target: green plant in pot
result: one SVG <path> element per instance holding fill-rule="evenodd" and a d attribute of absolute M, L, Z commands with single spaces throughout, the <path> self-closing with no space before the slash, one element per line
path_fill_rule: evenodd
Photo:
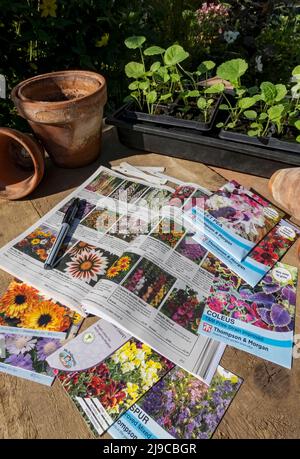
<path fill-rule="evenodd" d="M 239 129 L 241 125 L 241 120 L 243 116 L 251 120 L 254 113 L 252 107 L 256 105 L 260 97 L 259 95 L 254 93 L 242 85 L 241 78 L 246 72 L 248 68 L 247 62 L 243 59 L 237 58 L 239 59 L 233 59 L 225 62 L 218 67 L 216 73 L 218 77 L 231 83 L 233 89 L 231 94 L 224 92 L 224 96 L 225 102 L 220 105 L 219 109 L 228 113 L 227 121 L 218 123 L 217 126 L 225 129 L 226 130 L 232 130 Z"/>
<path fill-rule="evenodd" d="M 127 102 L 133 102 L 133 111 L 136 107 L 141 114 L 137 115 L 140 119 L 158 123 L 157 117 L 155 120 L 141 115 L 166 115 L 170 117 L 168 125 L 172 120 L 184 121 L 201 122 L 205 124 L 211 121 L 213 110 L 217 108 L 218 96 L 224 92 L 224 86 L 221 82 L 208 87 L 205 83 L 209 74 L 216 65 L 211 61 L 206 61 L 199 65 L 196 71 L 190 72 L 183 67 L 183 62 L 190 56 L 181 46 L 176 43 L 165 49 L 155 45 L 144 49 L 145 37 L 135 36 L 125 39 L 125 44 L 129 49 L 138 50 L 140 61 L 132 61 L 125 65 L 125 74 L 131 81 L 129 85 L 130 95 L 126 98 Z M 194 125 L 185 124 L 186 127 L 198 128 Z M 167 122 L 161 118 L 160 122 Z"/>
<path fill-rule="evenodd" d="M 277 84 L 266 81 L 261 83 L 259 88 L 241 88 L 237 78 L 235 84 L 234 102 L 223 104 L 220 108 L 229 112 L 229 116 L 225 123 L 219 123 L 218 126 L 223 128 L 220 134 L 221 138 L 239 141 L 246 143 L 253 143 L 259 145 L 264 144 L 277 149 L 285 149 L 289 151 L 300 151 L 296 143 L 300 141 L 300 66 L 296 66 L 292 72 L 291 85 Z M 217 74 L 231 78 L 226 68 L 227 63 L 223 63 L 217 70 Z M 238 68 L 235 64 L 234 69 Z M 223 96 L 227 99 L 226 95 Z"/>

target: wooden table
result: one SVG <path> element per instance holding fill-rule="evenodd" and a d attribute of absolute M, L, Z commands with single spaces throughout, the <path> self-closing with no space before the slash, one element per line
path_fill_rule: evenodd
<path fill-rule="evenodd" d="M 227 346 L 221 365 L 244 378 L 244 383 L 237 396 L 214 434 L 214 438 L 300 438 L 300 412 L 299 408 L 300 390 L 300 359 L 295 359 L 293 368 L 291 371 Z M 216 168 L 211 168 L 199 163 L 153 154 L 147 154 L 129 150 L 118 143 L 115 128 L 108 128 L 104 134 L 102 155 L 98 162 L 84 168 L 72 170 L 58 169 L 49 162 L 47 166 L 46 175 L 38 189 L 27 199 L 15 202 L 0 201 L 0 247 L 27 228 L 85 180 L 101 164 L 118 164 L 122 158 L 135 165 L 161 165 L 166 166 L 168 174 L 180 179 L 198 183 L 214 191 L 228 179 L 234 178 L 243 184 L 254 189 L 270 199 L 266 179 Z M 55 382 L 51 388 L 6 375 L 0 374 L 0 438 L 92 438 L 90 431 L 59 383 Z M 0 270 L 0 294 L 4 293 L 11 276 Z M 286 255 L 283 260 L 288 263 L 297 265 L 296 251 L 294 246 Z M 299 308 L 297 310 L 296 333 L 300 333 Z M 89 325 L 91 319 L 87 319 L 85 326 Z"/>

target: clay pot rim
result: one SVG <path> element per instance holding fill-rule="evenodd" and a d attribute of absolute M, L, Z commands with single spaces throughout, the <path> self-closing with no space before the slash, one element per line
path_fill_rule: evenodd
<path fill-rule="evenodd" d="M 13 88 L 11 93 L 11 97 L 17 99 L 23 103 L 36 104 L 40 104 L 38 105 L 51 107 L 52 109 L 65 107 L 72 106 L 74 102 L 87 101 L 89 98 L 93 98 L 97 95 L 101 95 L 106 93 L 106 81 L 104 77 L 100 74 L 95 72 L 83 70 L 66 70 L 60 71 L 47 73 L 35 76 L 27 79 L 21 82 Z M 80 97 L 67 100 L 59 101 L 42 101 L 29 98 L 20 95 L 20 90 L 22 87 L 27 86 L 34 82 L 41 80 L 50 78 L 71 76 L 73 74 L 95 80 L 97 80 L 100 84 L 99 88 L 86 95 Z"/>
<path fill-rule="evenodd" d="M 30 135 L 11 128 L 0 127 L 0 136 L 4 135 L 11 138 L 14 141 L 22 146 L 29 154 L 33 162 L 34 170 L 31 175 L 15 184 L 9 185 L 8 184 L 9 190 L 7 194 L 3 191 L 0 192 L 0 198 L 3 199 L 13 200 L 20 199 L 28 195 L 38 186 L 42 179 L 44 174 L 45 168 L 45 149 L 36 139 L 31 137 Z M 12 191 L 20 184 L 27 184 L 26 188 L 23 192 L 19 193 Z M 37 157 L 32 152 L 33 149 L 37 154 Z M 36 180 L 34 179 L 40 175 L 40 177 Z"/>

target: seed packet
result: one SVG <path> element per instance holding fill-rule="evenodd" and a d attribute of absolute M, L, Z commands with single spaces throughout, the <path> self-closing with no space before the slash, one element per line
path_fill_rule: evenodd
<path fill-rule="evenodd" d="M 36 289 L 16 279 L 10 283 L 7 290 L 0 299 L 0 333 L 11 335 L 15 334 L 39 337 L 50 337 L 60 339 L 65 339 L 76 334 L 82 322 L 83 318 L 77 313 L 65 306 L 43 295 Z"/>
<path fill-rule="evenodd" d="M 297 278 L 298 271 L 296 267 L 278 262 L 265 276 L 259 284 L 253 288 L 234 275 L 225 279 L 221 277 L 216 278 L 211 288 L 211 292 L 207 300 L 198 331 L 201 334 L 250 353 L 280 365 L 287 368 L 291 368 L 293 347 L 295 320 Z"/>
<path fill-rule="evenodd" d="M 179 439 L 186 440 L 209 439 L 213 434 L 242 383 L 242 379 L 219 366 L 209 386 L 187 372 L 176 366 L 165 376 L 136 403 L 117 420 L 108 432 L 114 439 Z"/>
<path fill-rule="evenodd" d="M 48 362 L 54 369 L 65 390 L 75 404 L 95 436 L 101 435 L 112 425 L 115 420 L 129 408 L 146 392 L 166 374 L 175 365 L 143 343 L 131 337 L 110 323 L 101 319 L 49 357 Z"/>
<path fill-rule="evenodd" d="M 19 334 L 0 334 L 0 372 L 8 374 L 49 386 L 52 384 L 55 378 L 55 374 L 46 361 L 47 357 L 62 346 L 63 341 L 59 339 L 51 337 L 46 338 L 38 336 Z"/>
<path fill-rule="evenodd" d="M 283 213 L 270 204 L 268 204 L 254 193 L 234 181 L 230 181 L 221 188 L 205 200 L 202 208 L 198 206 L 194 206 L 184 212 L 184 218 L 196 228 L 196 230 L 202 233 L 221 247 L 224 251 L 229 253 L 232 257 L 238 261 L 242 261 L 257 244 L 279 221 L 282 217 Z"/>
<path fill-rule="evenodd" d="M 259 282 L 274 265 L 278 261 L 279 261 L 288 250 L 300 236 L 300 230 L 289 221 L 282 219 L 254 248 L 245 259 L 240 262 L 236 261 L 230 254 L 212 240 L 200 233 L 195 234 L 192 238 L 227 266 L 231 270 L 239 276 L 253 288 Z M 222 267 L 223 272 L 227 268 Z M 209 257 L 211 261 L 214 257 Z"/>

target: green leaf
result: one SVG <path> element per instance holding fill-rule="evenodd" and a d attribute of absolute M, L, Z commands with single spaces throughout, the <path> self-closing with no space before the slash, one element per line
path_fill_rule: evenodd
<path fill-rule="evenodd" d="M 146 99 L 149 104 L 154 104 L 157 99 L 157 92 L 155 91 L 150 91 L 150 92 L 146 94 Z"/>
<path fill-rule="evenodd" d="M 198 90 L 189 90 L 191 91 L 187 91 L 186 96 L 187 97 L 199 97 L 200 93 Z"/>
<path fill-rule="evenodd" d="M 184 50 L 180 45 L 173 45 L 168 48 L 167 49 L 164 54 L 164 61 L 166 65 L 171 66 L 178 64 L 189 57 L 189 53 Z"/>
<path fill-rule="evenodd" d="M 282 104 L 278 104 L 273 106 L 268 109 L 268 114 L 271 121 L 279 121 L 284 111 L 284 107 Z"/>
<path fill-rule="evenodd" d="M 197 105 L 200 110 L 204 110 L 206 107 L 206 99 L 202 97 L 197 100 Z"/>
<path fill-rule="evenodd" d="M 296 141 L 300 143 L 300 136 L 299 134 L 296 138 Z"/>
<path fill-rule="evenodd" d="M 230 121 L 227 125 L 227 127 L 231 129 L 235 127 L 235 123 L 231 122 Z"/>
<path fill-rule="evenodd" d="M 206 73 L 213 69 L 214 68 L 216 64 L 212 61 L 203 61 L 198 67 L 197 69 L 200 75 L 201 74 Z"/>
<path fill-rule="evenodd" d="M 244 75 L 248 68 L 248 66 L 247 62 L 243 59 L 237 58 L 239 59 L 233 59 L 225 62 L 218 67 L 216 73 L 219 78 L 230 81 L 233 85 L 238 85 L 239 78 L 243 75 Z"/>
<path fill-rule="evenodd" d="M 144 55 L 150 56 L 155 55 L 161 54 L 164 53 L 165 49 L 158 46 L 153 46 L 146 48 L 144 51 Z"/>
<path fill-rule="evenodd" d="M 207 94 L 215 94 L 223 92 L 225 87 L 223 83 L 217 83 L 207 88 L 204 92 Z"/>
<path fill-rule="evenodd" d="M 172 93 L 169 93 L 161 95 L 159 100 L 162 101 L 164 101 L 171 98 L 172 97 Z"/>
<path fill-rule="evenodd" d="M 259 128 L 260 126 L 260 124 L 256 122 L 254 122 L 250 124 L 250 127 L 255 128 Z"/>
<path fill-rule="evenodd" d="M 275 101 L 278 102 L 282 100 L 286 95 L 287 93 L 287 89 L 285 85 L 281 84 L 276 84 L 275 86 L 277 94 L 276 93 Z"/>
<path fill-rule="evenodd" d="M 236 90 L 236 94 L 238 97 L 242 97 L 247 91 L 246 90 L 241 88 L 237 88 Z"/>
<path fill-rule="evenodd" d="M 226 104 L 220 104 L 219 109 L 222 110 L 229 110 L 229 106 Z"/>
<path fill-rule="evenodd" d="M 244 116 L 248 119 L 256 119 L 257 115 L 257 113 L 253 110 L 247 110 L 244 112 Z"/>
<path fill-rule="evenodd" d="M 126 38 L 124 42 L 127 48 L 134 49 L 140 48 L 142 45 L 146 40 L 147 39 L 143 36 L 133 36 Z"/>
<path fill-rule="evenodd" d="M 136 62 L 129 62 L 125 67 L 125 72 L 127 76 L 127 77 L 136 79 L 141 78 L 144 74 L 144 68 L 143 64 Z"/>
<path fill-rule="evenodd" d="M 224 125 L 224 123 L 222 122 L 220 122 L 216 124 L 217 129 L 218 128 L 222 128 Z"/>
<path fill-rule="evenodd" d="M 249 130 L 247 133 L 248 136 L 253 137 L 257 137 L 259 135 L 259 131 L 257 130 Z"/>
<path fill-rule="evenodd" d="M 158 61 L 155 62 L 151 65 L 150 69 L 152 72 L 156 72 L 161 66 L 161 63 Z"/>
<path fill-rule="evenodd" d="M 132 81 L 134 82 L 130 83 L 128 87 L 129 89 L 134 91 L 134 90 L 138 89 L 139 85 L 138 81 Z"/>
<path fill-rule="evenodd" d="M 264 112 L 260 114 L 258 118 L 260 121 L 263 121 L 267 119 L 268 117 L 267 113 L 264 113 Z"/>
<path fill-rule="evenodd" d="M 295 127 L 299 130 L 300 130 L 300 120 L 297 120 L 294 124 Z"/>
<path fill-rule="evenodd" d="M 180 77 L 177 73 L 173 73 L 170 75 L 170 79 L 171 77 L 172 82 L 176 82 L 180 81 Z"/>
<path fill-rule="evenodd" d="M 239 100 L 238 101 L 238 106 L 244 110 L 245 110 L 253 106 L 256 102 L 255 98 L 251 97 L 246 97 Z"/>
<path fill-rule="evenodd" d="M 138 86 L 139 86 L 140 89 L 144 91 L 145 90 L 149 88 L 150 84 L 151 83 L 148 80 L 140 82 Z"/>
<path fill-rule="evenodd" d="M 300 65 L 298 65 L 293 69 L 292 74 L 293 76 L 298 75 L 300 75 Z"/>
<path fill-rule="evenodd" d="M 262 94 L 262 100 L 269 104 L 274 102 L 276 98 L 277 94 L 277 90 L 275 85 L 273 83 L 269 82 L 262 82 L 260 86 L 260 87 Z"/>

